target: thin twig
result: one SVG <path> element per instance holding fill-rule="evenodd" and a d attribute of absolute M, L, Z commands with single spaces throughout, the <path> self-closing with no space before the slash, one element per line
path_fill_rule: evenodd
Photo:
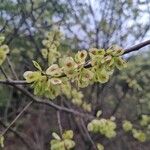
<path fill-rule="evenodd" d="M 120 107 L 121 103 L 122 103 L 122 99 L 123 101 L 126 95 L 126 91 L 119 99 L 119 97 L 116 93 L 116 97 L 118 101 L 118 102 L 113 110 L 111 114 L 111 116 L 114 116 L 117 112 Z"/>
<path fill-rule="evenodd" d="M 147 41 L 139 43 L 139 44 L 132 46 L 128 48 L 124 49 L 124 51 L 123 55 L 127 54 L 131 52 L 137 51 L 144 47 L 148 45 L 150 45 L 150 40 L 147 40 Z M 17 80 L 13 81 L 15 80 L 5 81 L 0 80 L 0 83 L 4 83 L 5 84 L 6 83 L 7 85 L 8 82 L 14 84 L 30 84 L 28 83 L 24 80 Z M 87 68 L 91 67 L 91 63 L 89 60 L 85 65 L 84 67 Z M 4 75 L 7 80 L 8 78 L 2 67 L 0 67 L 0 69 Z M 60 76 L 62 77 L 66 76 L 64 75 Z"/>
<path fill-rule="evenodd" d="M 30 150 L 33 150 L 31 147 L 26 141 L 18 132 L 11 128 L 9 128 L 9 131 L 15 134 L 13 135 L 16 135 L 16 138 L 17 136 L 19 140 L 23 142 L 22 143 Z M 1 125 L 5 128 L 7 128 L 6 124 L 4 124 L 0 119 L 0 125 Z"/>
<path fill-rule="evenodd" d="M 136 51 L 137 51 L 144 47 L 148 45 L 150 45 L 150 40 L 149 40 L 142 42 L 136 45 L 129 47 L 130 48 L 125 48 L 124 51 L 123 55 Z M 85 65 L 84 67 L 87 68 L 91 67 L 91 63 L 89 60 Z"/>
<path fill-rule="evenodd" d="M 10 80 L 9 79 L 2 66 L 0 66 L 0 69 L 2 73 L 6 79 L 6 80 Z"/>
<path fill-rule="evenodd" d="M 18 85 L 14 84 L 10 82 L 5 82 L 2 84 L 6 84 L 11 86 L 22 92 L 22 93 L 28 97 L 33 101 L 36 103 L 37 103 L 49 106 L 55 109 L 56 110 L 58 110 L 74 114 L 75 115 L 82 117 L 85 117 L 89 119 L 90 120 L 95 118 L 95 117 L 89 114 L 79 112 L 73 109 L 71 109 L 61 106 L 58 105 L 53 103 L 52 101 L 41 99 L 35 96 L 28 91 L 24 88 Z"/>
<path fill-rule="evenodd" d="M 79 119 L 81 120 L 81 124 L 83 128 L 88 139 L 91 143 L 93 147 L 94 150 L 97 150 L 97 148 L 89 133 L 90 132 L 88 132 L 83 119 Z"/>
<path fill-rule="evenodd" d="M 2 133 L 1 136 L 4 136 L 11 127 L 19 118 L 24 112 L 25 111 L 27 110 L 29 106 L 34 102 L 32 101 L 30 101 L 21 111 L 10 124 Z"/>
<path fill-rule="evenodd" d="M 7 85 L 14 84 L 19 85 L 20 84 L 21 85 L 26 84 L 30 84 L 28 83 L 24 80 L 9 80 L 11 79 L 4 81 L 5 80 L 0 80 L 0 83 L 3 84 L 9 84 Z"/>
<path fill-rule="evenodd" d="M 60 111 L 58 109 L 57 114 L 58 126 L 59 126 L 60 134 L 62 135 L 63 132 L 61 122 L 60 115 Z"/>
<path fill-rule="evenodd" d="M 137 51 L 144 47 L 148 45 L 150 45 L 150 40 L 148 40 L 143 42 L 142 42 L 138 44 L 128 48 L 124 49 L 124 51 L 123 55 L 126 54 L 131 53 L 129 52 Z"/>
<path fill-rule="evenodd" d="M 17 79 L 18 81 L 18 77 L 14 69 L 10 60 L 8 56 L 7 55 L 6 59 L 8 63 L 10 69 L 12 73 L 16 80 Z"/>

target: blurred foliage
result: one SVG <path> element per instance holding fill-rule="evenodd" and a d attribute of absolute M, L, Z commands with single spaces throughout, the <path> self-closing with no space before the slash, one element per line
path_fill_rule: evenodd
<path fill-rule="evenodd" d="M 0 109 L 1 109 L 7 105 L 7 101 L 9 101 L 8 90 L 8 88 L 1 86 L 0 89 Z"/>
<path fill-rule="evenodd" d="M 149 82 L 150 80 L 150 75 L 149 71 L 150 65 L 150 52 L 145 52 L 137 56 L 132 56 L 128 59 L 129 63 L 128 67 L 122 72 L 121 73 L 119 77 L 120 81 L 120 86 L 125 85 L 123 84 L 127 83 L 129 89 L 130 89 L 128 93 L 127 94 L 127 100 L 130 101 L 136 101 L 136 102 L 138 105 L 138 113 L 141 114 L 149 114 L 150 110 L 150 92 L 149 94 L 150 88 Z"/>

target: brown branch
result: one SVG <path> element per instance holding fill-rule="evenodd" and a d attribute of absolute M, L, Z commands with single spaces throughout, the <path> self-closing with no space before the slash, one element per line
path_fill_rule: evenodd
<path fill-rule="evenodd" d="M 6 59 L 9 67 L 12 73 L 16 80 L 17 79 L 18 81 L 18 77 L 16 73 L 10 60 L 8 56 L 7 55 Z"/>
<path fill-rule="evenodd" d="M 144 47 L 148 45 L 150 45 L 150 40 L 146 40 L 148 41 L 145 41 L 136 45 L 132 46 L 128 48 L 124 49 L 124 51 L 123 55 L 136 51 L 137 51 Z M 28 83 L 24 80 L 10 80 L 10 79 L 6 81 L 0 80 L 0 83 L 5 84 L 30 84 Z M 88 61 L 85 65 L 85 68 L 87 68 L 91 67 L 91 63 L 89 62 Z M 0 68 L 5 77 L 8 78 L 2 68 Z M 61 76 L 64 77 L 64 75 Z"/>
<path fill-rule="evenodd" d="M 2 133 L 1 136 L 4 136 L 11 127 L 20 117 L 28 108 L 33 102 L 34 101 L 30 101 L 21 111 L 10 124 Z"/>
<path fill-rule="evenodd" d="M 114 116 L 117 112 L 120 107 L 121 103 L 122 105 L 122 99 L 123 101 L 125 97 L 127 92 L 123 92 L 125 93 L 120 97 L 116 94 L 116 97 L 118 101 L 111 114 L 111 116 Z"/>
<path fill-rule="evenodd" d="M 94 118 L 95 118 L 95 117 L 89 114 L 82 113 L 77 111 L 73 109 L 65 108 L 67 107 L 60 106 L 56 104 L 55 104 L 52 102 L 48 100 L 41 99 L 35 96 L 25 89 L 25 88 L 15 84 L 15 82 L 7 81 L 1 81 L 0 83 L 9 85 L 15 88 L 20 91 L 25 95 L 30 98 L 33 102 L 49 106 L 55 109 L 56 110 L 58 110 L 70 113 L 84 118 L 84 117 L 89 119 L 90 120 Z"/>
<path fill-rule="evenodd" d="M 30 150 L 33 150 L 31 147 L 26 141 L 18 132 L 11 128 L 9 128 L 9 131 L 13 133 L 14 133 L 15 136 L 19 138 L 18 139 Z M 4 127 L 5 128 L 7 128 L 6 124 L 4 124 L 0 119 L 0 125 Z"/>
<path fill-rule="evenodd" d="M 125 49 L 124 48 L 124 52 L 123 55 L 127 54 L 131 52 L 137 51 L 144 47 L 148 45 L 150 45 L 150 40 L 148 40 L 144 42 L 138 44 Z M 85 64 L 85 68 L 87 68 L 91 67 L 91 62 L 89 61 Z"/>
<path fill-rule="evenodd" d="M 49 106 L 55 109 L 56 110 L 58 110 L 73 114 L 74 115 L 76 115 L 80 117 L 87 118 L 90 120 L 94 118 L 95 118 L 95 117 L 89 114 L 82 113 L 77 111 L 73 109 L 65 108 L 67 107 L 60 106 L 52 102 L 47 100 L 43 100 L 39 98 L 36 97 L 29 92 L 24 89 L 22 89 L 19 87 L 17 87 L 19 91 L 20 91 L 30 98 L 36 103 L 39 103 L 40 104 Z"/>
<path fill-rule="evenodd" d="M 142 42 L 138 44 L 128 48 L 124 49 L 125 50 L 123 54 L 123 55 L 126 54 L 131 53 L 129 52 L 137 51 L 144 47 L 148 45 L 150 45 L 150 40 L 149 40 Z"/>
<path fill-rule="evenodd" d="M 81 119 L 81 124 L 85 132 L 87 138 L 92 145 L 94 150 L 98 150 L 96 146 L 89 133 L 86 127 L 83 119 Z"/>
<path fill-rule="evenodd" d="M 9 80 L 3 81 L 5 80 L 0 80 L 0 84 L 7 84 L 5 85 L 9 84 L 7 85 L 14 84 L 18 85 L 21 84 L 19 85 L 26 84 L 30 84 L 28 83 L 24 80 Z"/>
<path fill-rule="evenodd" d="M 57 114 L 57 116 L 58 124 L 61 136 L 62 136 L 63 131 L 61 123 L 60 111 L 58 109 Z"/>
<path fill-rule="evenodd" d="M 0 66 L 0 70 L 6 79 L 7 80 L 9 80 L 9 78 L 5 72 L 2 66 Z"/>

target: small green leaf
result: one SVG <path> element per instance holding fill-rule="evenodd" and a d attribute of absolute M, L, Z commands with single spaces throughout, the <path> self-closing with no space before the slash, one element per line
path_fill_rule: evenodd
<path fill-rule="evenodd" d="M 97 118 L 101 116 L 102 112 L 100 109 L 96 114 L 96 116 Z"/>
<path fill-rule="evenodd" d="M 37 62 L 33 60 L 34 61 L 32 61 L 34 66 L 40 71 L 42 71 L 42 69 L 38 62 Z"/>
<path fill-rule="evenodd" d="M 104 150 L 104 146 L 102 144 L 98 143 L 97 145 L 97 149 L 100 150 Z"/>
<path fill-rule="evenodd" d="M 120 70 L 126 67 L 127 65 L 126 61 L 119 57 L 117 57 L 113 60 L 115 61 L 115 66 Z"/>
<path fill-rule="evenodd" d="M 0 36 L 0 44 L 2 44 L 4 42 L 5 38 L 4 36 Z"/>
<path fill-rule="evenodd" d="M 53 138 L 55 138 L 57 140 L 61 140 L 60 136 L 56 133 L 54 131 L 52 134 Z"/>
<path fill-rule="evenodd" d="M 0 135 L 0 147 L 3 148 L 4 146 L 4 137 Z"/>
<path fill-rule="evenodd" d="M 134 138 L 141 142 L 145 142 L 146 140 L 146 134 L 140 130 L 134 129 L 133 128 L 132 133 Z"/>
<path fill-rule="evenodd" d="M 72 139 L 73 137 L 73 131 L 72 130 L 68 130 L 64 132 L 62 136 L 64 140 L 65 139 Z"/>
<path fill-rule="evenodd" d="M 62 81 L 58 78 L 52 78 L 48 80 L 54 85 L 57 85 L 62 83 Z"/>
<path fill-rule="evenodd" d="M 70 150 L 71 149 L 75 146 L 75 142 L 71 140 L 67 139 L 66 140 L 65 138 L 64 143 L 66 150 Z"/>
<path fill-rule="evenodd" d="M 126 120 L 125 119 L 122 126 L 124 131 L 127 132 L 132 130 L 133 126 L 131 122 Z"/>
<path fill-rule="evenodd" d="M 78 63 L 84 63 L 87 57 L 87 51 L 85 50 L 81 50 L 83 51 L 78 51 L 78 52 L 75 56 L 75 61 Z"/>
<path fill-rule="evenodd" d="M 48 75 L 55 76 L 59 77 L 57 76 L 61 76 L 62 72 L 62 69 L 56 64 L 52 64 L 48 69 L 47 67 L 46 74 Z"/>
<path fill-rule="evenodd" d="M 39 80 L 41 77 L 41 73 L 38 71 L 33 71 L 35 72 L 31 71 L 27 71 L 25 72 L 24 72 L 23 76 L 26 80 L 28 84 L 29 83 Z"/>
<path fill-rule="evenodd" d="M 0 65 L 2 65 L 6 58 L 6 54 L 4 52 L 0 51 Z"/>
<path fill-rule="evenodd" d="M 10 53 L 8 52 L 10 51 L 8 46 L 7 45 L 4 45 L 0 46 L 0 51 L 5 53 L 6 54 Z"/>
<path fill-rule="evenodd" d="M 48 50 L 46 49 L 42 49 L 41 51 L 42 55 L 44 58 L 45 59 L 47 59 L 48 54 Z"/>

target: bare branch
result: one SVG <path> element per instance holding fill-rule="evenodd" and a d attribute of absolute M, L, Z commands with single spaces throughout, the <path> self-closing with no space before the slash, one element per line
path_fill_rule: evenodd
<path fill-rule="evenodd" d="M 14 133 L 15 136 L 19 138 L 18 139 L 30 150 L 33 150 L 31 147 L 21 135 L 16 131 L 10 127 L 9 130 L 10 132 Z M 4 127 L 5 128 L 7 128 L 6 124 L 4 124 L 0 119 L 0 125 Z"/>
<path fill-rule="evenodd" d="M 33 102 L 34 101 L 30 101 L 21 111 L 10 124 L 2 133 L 1 136 L 4 136 L 11 127 L 20 117 L 28 108 Z"/>
<path fill-rule="evenodd" d="M 145 41 L 133 46 L 125 49 L 125 53 L 124 51 L 123 55 L 126 54 L 131 53 L 129 52 L 137 51 L 144 47 L 148 45 L 150 45 L 150 40 L 146 40 L 148 41 Z"/>
<path fill-rule="evenodd" d="M 48 100 L 41 99 L 35 96 L 25 89 L 25 88 L 15 84 L 14 82 L 8 81 L 2 81 L 4 82 L 0 82 L 8 85 L 10 85 L 20 91 L 25 95 L 30 98 L 33 102 L 49 106 L 55 109 L 56 110 L 58 110 L 70 113 L 76 115 L 80 117 L 87 118 L 90 120 L 94 118 L 95 118 L 95 117 L 89 114 L 82 113 L 73 109 L 65 108 L 67 107 L 60 106 L 56 104 L 55 104 L 52 102 Z"/>
<path fill-rule="evenodd" d="M 60 115 L 60 111 L 58 109 L 57 114 L 58 125 L 59 127 L 60 133 L 62 136 L 63 131 L 62 128 Z"/>
<path fill-rule="evenodd" d="M 94 150 L 97 150 L 97 148 L 89 133 L 86 127 L 83 119 L 81 119 L 81 124 L 84 130 L 87 137 L 89 141 L 89 143 L 90 141 L 92 145 Z"/>
<path fill-rule="evenodd" d="M 1 65 L 0 68 L 0 69 L 2 73 L 6 79 L 7 80 L 9 80 L 9 78 L 2 67 Z"/>
<path fill-rule="evenodd" d="M 0 84 L 7 84 L 5 85 L 9 84 L 7 85 L 13 84 L 17 84 L 15 85 L 22 84 L 20 85 L 25 84 L 30 84 L 28 83 L 24 80 L 9 80 L 3 81 L 5 80 L 0 80 Z"/>
<path fill-rule="evenodd" d="M 6 58 L 10 69 L 12 73 L 16 80 L 17 79 L 18 80 L 17 74 L 16 73 L 14 69 L 10 60 L 8 56 Z"/>
<path fill-rule="evenodd" d="M 148 45 L 150 45 L 150 40 L 147 40 L 147 41 L 139 43 L 139 44 L 132 46 L 128 48 L 124 49 L 124 51 L 123 55 L 127 54 L 131 52 L 137 51 L 144 47 Z M 91 67 L 91 62 L 89 61 L 85 64 L 85 68 L 87 68 Z"/>

